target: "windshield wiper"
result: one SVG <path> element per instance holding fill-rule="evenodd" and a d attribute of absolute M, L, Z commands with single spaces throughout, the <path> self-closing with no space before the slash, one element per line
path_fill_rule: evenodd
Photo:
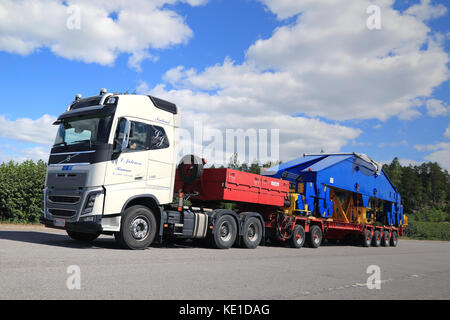
<path fill-rule="evenodd" d="M 73 144 L 82 143 L 89 142 L 89 146 L 91 150 L 92 146 L 92 144 L 90 139 L 84 139 L 86 140 L 81 140 L 72 142 L 71 145 Z"/>
<path fill-rule="evenodd" d="M 53 145 L 53 147 L 60 146 L 61 145 L 65 145 L 63 146 L 67 147 L 67 143 L 64 141 Z"/>

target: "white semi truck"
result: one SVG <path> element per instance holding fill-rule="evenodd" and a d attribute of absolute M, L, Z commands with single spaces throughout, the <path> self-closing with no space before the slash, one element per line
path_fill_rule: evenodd
<path fill-rule="evenodd" d="M 179 207 L 177 203 L 173 204 L 177 154 L 179 115 L 176 105 L 152 96 L 108 93 L 103 88 L 98 96 L 83 98 L 78 94 L 66 111 L 60 115 L 54 124 L 59 126 L 49 159 L 44 192 L 44 201 L 41 220 L 47 227 L 65 229 L 71 238 L 82 241 L 92 241 L 102 234 L 114 235 L 119 243 L 130 249 L 142 249 L 147 247 L 156 239 L 161 241 L 164 233 L 173 238 L 204 238 L 210 233 L 217 248 L 230 248 L 242 232 L 243 219 L 233 211 Z M 202 169 L 202 164 L 197 163 L 195 168 L 197 176 Z M 263 220 L 259 215 L 259 232 L 262 232 Z M 221 229 L 220 233 L 216 232 L 217 227 Z M 261 233 L 256 246 L 261 240 Z"/>

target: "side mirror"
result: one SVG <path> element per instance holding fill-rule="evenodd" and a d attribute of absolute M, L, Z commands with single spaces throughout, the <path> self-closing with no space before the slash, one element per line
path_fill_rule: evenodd
<path fill-rule="evenodd" d="M 121 147 L 121 151 L 125 150 L 128 146 L 130 137 L 131 126 L 131 122 L 129 120 L 125 119 L 126 123 L 125 124 L 125 128 L 122 142 Z"/>
<path fill-rule="evenodd" d="M 119 153 L 126 149 L 128 146 L 130 137 L 131 125 L 131 121 L 128 120 L 124 118 L 122 118 L 119 123 L 118 132 L 117 138 L 115 139 L 114 144 L 114 153 Z"/>
<path fill-rule="evenodd" d="M 135 137 L 134 136 L 135 123 L 131 123 L 130 132 L 129 137 L 131 138 Z"/>

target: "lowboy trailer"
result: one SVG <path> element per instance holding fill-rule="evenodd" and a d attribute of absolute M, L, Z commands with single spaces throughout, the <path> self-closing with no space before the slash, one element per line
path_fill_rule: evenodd
<path fill-rule="evenodd" d="M 407 220 L 403 213 L 400 195 L 379 165 L 364 155 L 354 153 L 306 155 L 300 158 L 268 169 L 260 175 L 224 168 L 204 168 L 205 161 L 193 155 L 187 155 L 176 165 L 179 119 L 178 109 L 175 104 L 152 96 L 108 93 L 103 88 L 98 96 L 82 98 L 79 94 L 53 124 L 58 125 L 57 136 L 49 157 L 41 220 L 47 227 L 65 229 L 70 237 L 79 241 L 92 241 L 102 234 L 114 235 L 119 244 L 131 249 L 144 249 L 156 241 L 188 239 L 206 239 L 216 248 L 226 249 L 236 244 L 250 249 L 269 242 L 285 243 L 299 249 L 306 243 L 315 248 L 319 247 L 323 240 L 333 241 L 338 240 L 370 246 L 396 246 Z M 230 203 L 231 209 L 224 209 L 223 203 Z"/>
<path fill-rule="evenodd" d="M 345 154 L 329 154 L 305 155 L 301 158 L 270 168 L 260 175 L 225 168 L 219 169 L 204 169 L 202 175 L 197 172 L 202 171 L 200 161 L 191 156 L 191 161 L 186 157 L 180 164 L 176 179 L 175 186 L 181 200 L 178 208 L 180 212 L 193 207 L 182 207 L 183 198 L 187 196 L 196 208 L 207 207 L 219 207 L 225 202 L 233 203 L 234 210 L 216 209 L 234 216 L 239 230 L 239 243 L 248 248 L 256 247 L 263 238 L 275 242 L 284 242 L 295 248 L 301 248 L 305 243 L 314 248 L 319 247 L 324 239 L 333 242 L 338 240 L 365 246 L 396 246 L 408 219 L 403 214 L 400 196 L 380 165 L 364 155 L 353 153 Z M 252 223 L 245 223 L 252 216 Z M 191 175 L 183 173 L 191 169 Z"/>

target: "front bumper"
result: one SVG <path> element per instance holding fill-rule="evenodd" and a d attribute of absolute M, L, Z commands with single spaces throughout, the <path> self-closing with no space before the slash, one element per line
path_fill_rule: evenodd
<path fill-rule="evenodd" d="M 101 225 L 101 221 L 93 222 L 88 222 L 84 221 L 80 222 L 68 222 L 67 220 L 64 227 L 59 227 L 54 225 L 54 220 L 47 219 L 43 217 L 40 218 L 40 223 L 45 225 L 46 227 L 58 229 L 63 230 L 67 230 L 76 232 L 89 233 L 100 233 L 104 230 L 103 229 Z"/>

